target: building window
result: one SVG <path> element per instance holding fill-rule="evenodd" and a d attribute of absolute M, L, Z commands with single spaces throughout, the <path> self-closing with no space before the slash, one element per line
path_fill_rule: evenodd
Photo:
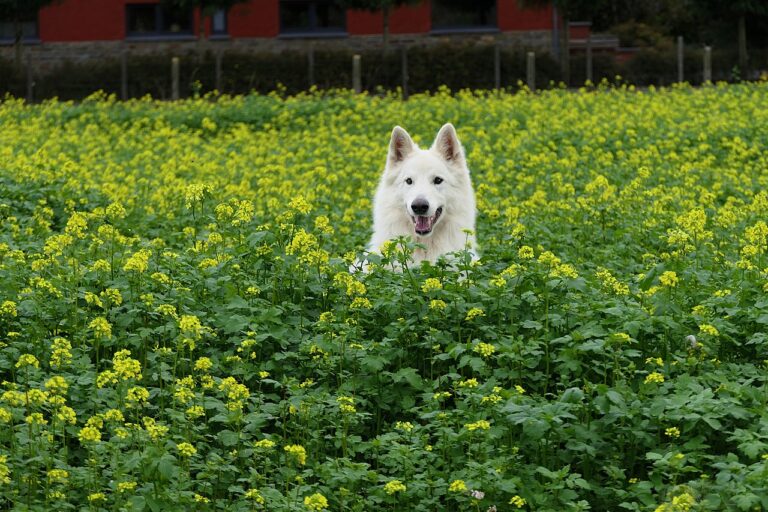
<path fill-rule="evenodd" d="M 127 35 L 135 37 L 150 36 L 192 35 L 192 10 L 175 8 L 159 4 L 126 4 Z"/>
<path fill-rule="evenodd" d="M 316 34 L 345 32 L 346 11 L 331 0 L 281 0 L 280 5 L 280 12 L 281 32 L 287 34 L 293 34 L 311 33 Z"/>
<path fill-rule="evenodd" d="M 22 16 L 20 20 L 22 40 L 38 40 L 38 28 L 37 17 L 36 13 L 31 15 Z M 0 40 L 7 41 L 15 41 L 16 37 L 16 25 L 13 19 L 3 18 L 5 19 L 0 19 Z"/>
<path fill-rule="evenodd" d="M 220 9 L 215 11 L 211 17 L 211 33 L 214 35 L 227 35 L 227 13 L 225 9 Z"/>
<path fill-rule="evenodd" d="M 497 0 L 432 0 L 432 30 L 497 29 Z"/>

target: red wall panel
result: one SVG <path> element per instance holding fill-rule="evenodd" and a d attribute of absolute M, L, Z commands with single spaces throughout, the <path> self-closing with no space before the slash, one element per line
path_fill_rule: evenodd
<path fill-rule="evenodd" d="M 42 42 L 53 41 L 119 40 L 125 38 L 125 0 L 65 0 L 61 2 L 55 2 L 39 11 L 39 34 Z M 142 3 L 142 0 L 130 0 L 136 3 Z"/>
<path fill-rule="evenodd" d="M 121 40 L 126 36 L 125 3 L 156 3 L 160 0 L 61 0 L 41 9 L 39 16 L 39 34 L 42 42 L 59 41 Z M 279 35 L 279 0 L 250 0 L 232 7 L 228 15 L 228 31 L 231 38 L 245 37 L 275 37 Z M 501 31 L 530 30 L 550 30 L 552 26 L 552 6 L 541 9 L 520 9 L 516 0 L 498 0 L 498 24 Z M 431 28 L 431 9 L 429 0 L 425 0 L 416 5 L 399 7 L 392 11 L 390 18 L 390 34 L 428 33 Z M 359 10 L 348 10 L 347 15 L 347 30 L 350 35 L 382 34 L 382 14 Z M 193 34 L 197 36 L 200 20 L 199 12 L 195 12 Z M 210 33 L 210 20 L 205 19 L 206 33 Z"/>
<path fill-rule="evenodd" d="M 553 26 L 552 18 L 553 14 L 551 5 L 545 8 L 531 9 L 523 9 L 518 6 L 517 0 L 498 0 L 497 8 L 498 24 L 501 31 L 551 30 Z"/>
<path fill-rule="evenodd" d="M 400 7 L 393 10 L 390 16 L 390 34 L 405 34 L 429 32 L 431 28 L 429 1 L 424 1 L 417 5 Z M 350 35 L 358 35 L 381 34 L 383 30 L 383 15 L 379 12 L 373 12 L 362 10 L 349 10 L 347 14 L 347 30 Z"/>
<path fill-rule="evenodd" d="M 279 33 L 279 0 L 251 0 L 247 2 L 233 6 L 228 15 L 228 29 L 229 35 L 233 38 L 244 37 L 276 37 Z"/>

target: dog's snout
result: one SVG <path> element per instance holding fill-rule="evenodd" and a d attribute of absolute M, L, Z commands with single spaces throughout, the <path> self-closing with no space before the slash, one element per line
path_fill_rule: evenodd
<path fill-rule="evenodd" d="M 411 204 L 411 208 L 415 215 L 423 215 L 427 213 L 429 209 L 429 204 L 426 200 L 422 199 L 415 199 Z"/>

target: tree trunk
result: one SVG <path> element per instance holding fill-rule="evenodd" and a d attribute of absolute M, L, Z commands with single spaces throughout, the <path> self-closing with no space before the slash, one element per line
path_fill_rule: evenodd
<path fill-rule="evenodd" d="M 389 30 L 390 6 L 385 4 L 382 8 L 383 26 L 383 50 L 385 55 L 387 54 L 389 46 Z"/>
<path fill-rule="evenodd" d="M 22 44 L 23 34 L 22 25 L 17 11 L 14 15 L 14 29 L 15 33 L 14 44 L 14 54 L 15 64 L 16 70 L 20 72 L 22 65 Z"/>
<path fill-rule="evenodd" d="M 744 78 L 747 69 L 748 59 L 746 33 L 746 18 L 744 13 L 740 13 L 738 20 L 738 59 L 741 77 Z"/>
<path fill-rule="evenodd" d="M 563 25 L 561 33 L 561 74 L 563 82 L 568 86 L 570 85 L 570 38 L 569 15 L 564 7 L 562 17 L 563 21 Z"/>
<path fill-rule="evenodd" d="M 203 2 L 202 1 L 199 10 L 198 40 L 197 42 L 198 56 L 197 54 L 198 61 L 198 65 L 202 63 L 207 41 L 205 30 L 206 10 Z"/>

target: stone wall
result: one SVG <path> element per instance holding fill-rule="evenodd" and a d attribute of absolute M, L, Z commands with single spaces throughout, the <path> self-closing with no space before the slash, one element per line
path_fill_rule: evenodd
<path fill-rule="evenodd" d="M 125 51 L 129 55 L 175 55 L 180 56 L 199 51 L 246 53 L 277 53 L 290 50 L 306 51 L 312 46 L 317 50 L 330 49 L 367 50 L 382 48 L 382 35 L 323 39 L 287 38 L 212 39 L 201 42 L 192 37 L 181 39 L 169 39 L 77 42 L 54 42 L 25 44 L 23 50 L 24 63 L 29 59 L 36 74 L 43 75 L 65 62 L 78 63 L 117 60 Z M 404 46 L 426 46 L 454 41 L 468 42 L 475 41 L 480 44 L 489 44 L 495 41 L 504 46 L 516 46 L 550 52 L 551 48 L 551 31 L 532 31 L 528 32 L 514 32 L 474 34 L 430 35 L 393 35 L 390 39 L 391 48 Z M 4 43 L 0 48 L 0 59 L 10 61 L 14 59 L 14 46 Z"/>

